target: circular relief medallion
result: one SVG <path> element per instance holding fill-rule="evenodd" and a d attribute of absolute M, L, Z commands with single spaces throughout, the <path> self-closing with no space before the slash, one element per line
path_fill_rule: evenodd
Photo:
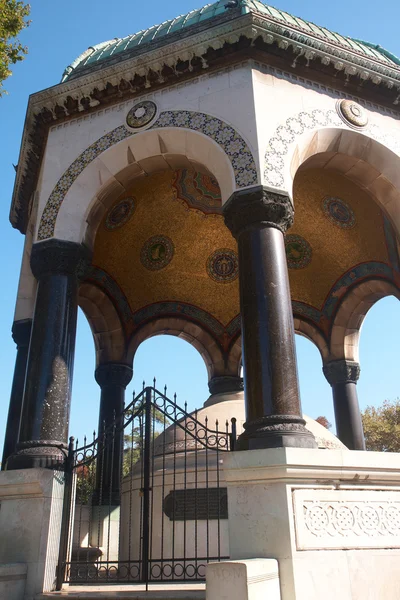
<path fill-rule="evenodd" d="M 285 244 L 288 268 L 295 269 L 299 269 L 304 268 L 310 264 L 312 255 L 312 249 L 310 245 L 303 237 L 293 234 L 285 236 Z"/>
<path fill-rule="evenodd" d="M 210 278 L 219 283 L 229 283 L 235 280 L 238 276 L 239 268 L 238 257 L 236 253 L 229 249 L 219 249 L 209 256 L 206 267 L 207 267 L 207 272 Z"/>
<path fill-rule="evenodd" d="M 152 121 L 152 120 L 156 114 L 157 108 L 155 103 L 151 101 L 143 101 L 134 105 L 129 111 L 127 115 L 126 120 L 128 126 L 135 129 L 143 127 Z"/>
<path fill-rule="evenodd" d="M 131 197 L 120 201 L 110 209 L 106 217 L 105 224 L 106 229 L 111 230 L 116 229 L 124 225 L 131 217 L 135 209 L 135 200 Z"/>
<path fill-rule="evenodd" d="M 174 246 L 172 240 L 166 236 L 154 236 L 146 241 L 141 251 L 141 261 L 144 267 L 150 270 L 160 270 L 169 264 L 173 258 L 174 250 Z"/>
<path fill-rule="evenodd" d="M 354 227 L 356 221 L 354 213 L 350 206 L 340 198 L 328 196 L 323 201 L 323 211 L 330 221 L 341 228 L 348 229 Z"/>
<path fill-rule="evenodd" d="M 361 106 L 355 102 L 351 100 L 341 100 L 338 105 L 338 110 L 339 114 L 344 121 L 352 126 L 361 128 L 366 126 L 368 122 L 368 116 L 366 110 Z"/>

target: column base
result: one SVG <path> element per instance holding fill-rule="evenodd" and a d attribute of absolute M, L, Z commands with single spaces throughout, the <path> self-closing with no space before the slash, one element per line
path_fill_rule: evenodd
<path fill-rule="evenodd" d="M 31 441 L 18 443 L 16 452 L 7 459 L 6 471 L 33 468 L 50 468 L 54 470 L 64 470 L 65 460 L 68 453 L 68 447 L 61 442 L 50 440 L 45 441 Z"/>
<path fill-rule="evenodd" d="M 249 421 L 244 424 L 244 432 L 239 436 L 235 450 L 248 450 L 289 447 L 313 449 L 318 447 L 315 439 L 313 435 L 305 426 L 305 420 L 299 417 L 288 415 L 278 415 L 280 416 L 265 417 L 255 420 Z"/>

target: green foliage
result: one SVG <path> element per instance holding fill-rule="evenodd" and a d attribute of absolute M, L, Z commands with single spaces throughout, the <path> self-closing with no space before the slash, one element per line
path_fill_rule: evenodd
<path fill-rule="evenodd" d="M 95 460 L 86 465 L 78 465 L 76 469 L 76 503 L 84 505 L 85 504 L 89 504 L 91 500 L 94 486 L 95 478 Z"/>
<path fill-rule="evenodd" d="M 143 451 L 144 431 L 144 425 L 138 424 L 133 430 L 128 427 L 126 428 L 129 433 L 125 433 L 124 438 L 123 476 L 129 475 L 133 467 L 140 459 Z M 161 432 L 157 430 L 157 425 L 161 425 L 163 427 L 169 425 L 170 421 L 166 418 L 162 412 L 152 406 L 152 442 L 156 439 Z M 139 420 L 135 419 L 135 423 Z"/>
<path fill-rule="evenodd" d="M 400 452 L 400 398 L 392 402 L 387 400 L 379 407 L 368 406 L 362 414 L 363 425 L 367 450 L 386 452 Z"/>
<path fill-rule="evenodd" d="M 30 5 L 20 0 L 0 0 L 0 96 L 5 93 L 3 83 L 11 74 L 10 66 L 22 60 L 27 53 L 27 48 L 21 45 L 17 37 L 21 30 L 29 25 L 29 21 L 25 21 L 30 13 Z"/>

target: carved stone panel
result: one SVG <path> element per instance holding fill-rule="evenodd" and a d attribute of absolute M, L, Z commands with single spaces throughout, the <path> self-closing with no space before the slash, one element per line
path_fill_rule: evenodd
<path fill-rule="evenodd" d="M 306 490 L 293 490 L 293 499 L 296 536 L 296 546 L 298 550 L 384 548 L 400 548 L 400 492 L 360 490 L 320 490 L 316 489 Z"/>

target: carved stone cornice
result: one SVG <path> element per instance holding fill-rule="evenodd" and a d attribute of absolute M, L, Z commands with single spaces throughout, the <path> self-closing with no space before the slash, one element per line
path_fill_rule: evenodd
<path fill-rule="evenodd" d="M 292 203 L 288 196 L 272 192 L 261 186 L 257 186 L 252 188 L 241 190 L 233 194 L 226 203 L 223 208 L 225 223 L 236 239 L 247 227 L 256 226 L 273 227 L 279 229 L 283 234 L 293 223 L 294 215 L 294 211 Z"/>
<path fill-rule="evenodd" d="M 95 378 L 100 387 L 109 386 L 119 386 L 125 388 L 130 382 L 133 375 L 133 371 L 131 367 L 125 364 L 119 363 L 105 363 L 98 366 L 95 372 Z"/>
<path fill-rule="evenodd" d="M 18 348 L 21 347 L 26 347 L 29 345 L 32 326 L 32 319 L 23 319 L 25 320 L 14 321 L 12 328 L 12 337 Z"/>
<path fill-rule="evenodd" d="M 49 275 L 75 275 L 78 279 L 82 279 L 86 276 L 86 272 L 91 262 L 91 253 L 87 247 L 73 242 L 53 239 L 44 242 L 33 244 L 30 261 L 31 271 L 37 280 Z"/>
<path fill-rule="evenodd" d="M 209 388 L 210 394 L 216 394 L 223 393 L 236 392 L 243 391 L 244 387 L 242 378 L 238 376 L 216 376 L 211 379 L 208 384 Z"/>
<path fill-rule="evenodd" d="M 248 11 L 246 15 L 235 9 L 222 16 L 205 22 L 202 27 L 190 27 L 185 31 L 163 37 L 158 41 L 114 57 L 82 70 L 62 83 L 32 95 L 29 100 L 14 189 L 10 218 L 12 225 L 25 233 L 29 217 L 31 199 L 36 185 L 49 127 L 68 118 L 79 116 L 107 105 L 120 103 L 125 100 L 191 77 L 196 77 L 210 67 L 214 69 L 224 68 L 245 50 L 247 60 L 253 56 L 259 60 L 260 51 L 266 53 L 266 62 L 273 61 L 275 55 L 287 63 L 290 72 L 303 68 L 311 72 L 306 76 L 312 78 L 312 69 L 328 79 L 337 76 L 339 86 L 341 77 L 346 87 L 353 81 L 357 90 L 363 85 L 364 95 L 369 96 L 377 88 L 385 102 L 398 105 L 400 101 L 400 68 L 378 59 L 327 40 L 316 33 L 280 21 L 270 16 Z"/>
<path fill-rule="evenodd" d="M 327 363 L 323 366 L 323 372 L 328 382 L 332 385 L 347 383 L 357 383 L 360 375 L 360 367 L 359 363 L 342 359 L 343 360 L 338 360 Z"/>

